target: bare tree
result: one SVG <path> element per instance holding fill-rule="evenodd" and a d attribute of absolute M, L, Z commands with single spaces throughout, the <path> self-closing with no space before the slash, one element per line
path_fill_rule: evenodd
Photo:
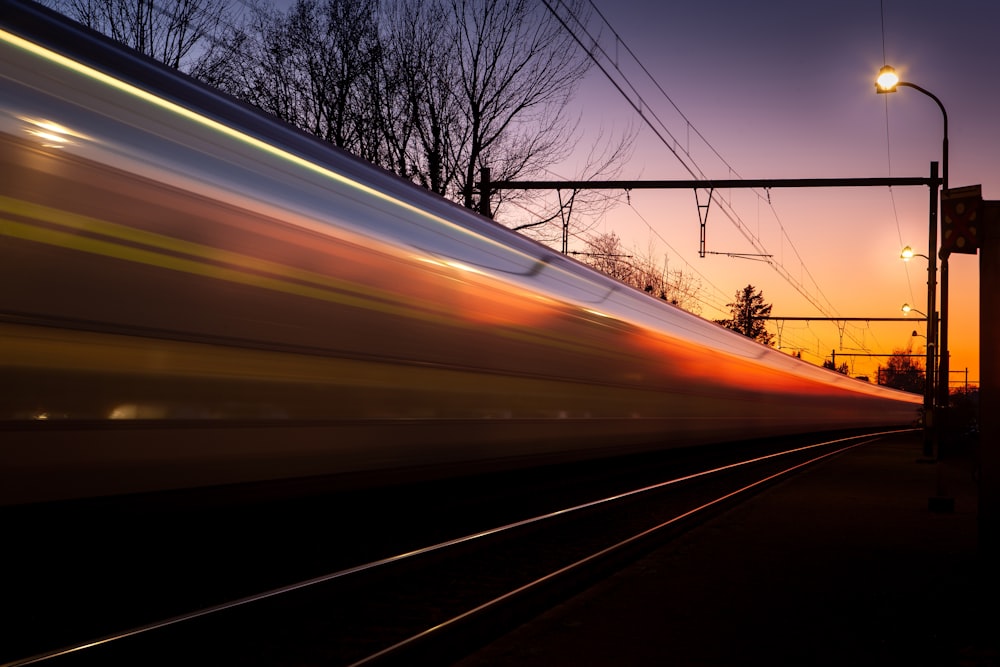
<path fill-rule="evenodd" d="M 478 208 L 476 185 L 481 167 L 490 166 L 495 178 L 507 180 L 539 174 L 577 150 L 577 122 L 568 114 L 570 98 L 589 67 L 589 57 L 546 6 L 533 0 L 295 0 L 283 10 L 259 0 L 245 0 L 247 18 L 222 15 L 230 0 L 53 0 L 84 22 L 175 67 L 184 62 L 191 74 L 300 128 L 468 207 Z M 556 219 L 575 207 L 576 220 L 595 220 L 615 199 L 604 194 L 574 193 L 565 201 L 554 202 L 535 193 L 502 192 L 495 201 L 539 200 L 547 220 Z M 574 179 L 609 178 L 629 156 L 635 133 L 617 139 L 599 136 Z M 584 16 L 584 0 L 562 4 L 570 11 Z"/>
<path fill-rule="evenodd" d="M 923 365 L 918 357 L 914 357 L 905 350 L 898 349 L 893 351 L 892 356 L 889 357 L 885 366 L 878 369 L 878 383 L 895 388 L 915 393 L 922 393 L 925 388 L 925 379 Z"/>
<path fill-rule="evenodd" d="M 564 235 L 563 224 L 569 227 L 573 236 L 586 236 L 611 208 L 628 199 L 628 194 L 620 191 L 606 191 L 590 189 L 550 191 L 512 190 L 494 193 L 497 204 L 508 203 L 513 205 L 505 211 L 501 222 L 543 243 L 556 243 Z M 601 180 L 613 180 L 631 156 L 637 134 L 636 128 L 631 125 L 618 134 L 601 127 L 593 140 L 585 157 L 580 155 L 579 167 L 569 179 L 576 181 Z M 511 208 L 521 209 L 522 213 L 510 212 Z M 576 146 L 579 142 L 574 138 L 571 143 Z"/>
<path fill-rule="evenodd" d="M 219 49 L 212 61 L 202 62 L 194 74 L 206 81 L 305 131 L 378 164 L 386 163 L 386 152 L 377 135 L 381 123 L 379 107 L 371 102 L 378 97 L 377 85 L 381 47 L 378 31 L 378 0 L 297 0 L 283 13 L 267 5 L 255 5 L 246 26 L 228 37 L 225 49 Z"/>
<path fill-rule="evenodd" d="M 701 314 L 702 308 L 699 296 L 702 288 L 701 283 L 692 273 L 678 269 L 668 271 L 669 281 L 663 298 L 676 305 L 694 314 Z"/>
<path fill-rule="evenodd" d="M 679 270 L 668 271 L 665 263 L 659 263 L 654 245 L 651 241 L 645 253 L 634 250 L 627 250 L 616 233 L 611 232 L 588 237 L 586 251 L 576 253 L 582 262 L 626 284 L 643 291 L 653 297 L 673 304 L 693 313 L 700 313 L 701 307 L 697 297 L 701 285 L 688 274 Z"/>
<path fill-rule="evenodd" d="M 575 126 L 567 117 L 567 103 L 591 64 L 587 56 L 579 50 L 572 37 L 542 4 L 528 0 L 448 0 L 454 30 L 453 37 L 459 77 L 455 83 L 461 100 L 463 131 L 466 141 L 452 158 L 460 168 L 459 194 L 465 206 L 476 209 L 478 202 L 475 186 L 482 166 L 490 166 L 495 179 L 511 180 L 523 174 L 534 173 L 563 160 L 574 147 L 570 140 Z M 582 11 L 582 2 L 573 0 L 574 9 Z"/>
<path fill-rule="evenodd" d="M 701 306 L 698 300 L 698 294 L 701 288 L 700 282 L 690 274 L 679 269 L 668 270 L 665 255 L 661 264 L 654 242 L 650 240 L 644 252 L 634 251 L 632 261 L 634 269 L 633 286 L 646 292 L 655 297 L 673 304 L 696 314 L 701 312 Z"/>
<path fill-rule="evenodd" d="M 382 71 L 384 122 L 382 132 L 390 158 L 389 169 L 443 196 L 453 195 L 458 177 L 455 158 L 465 140 L 455 88 L 458 79 L 455 41 L 441 38 L 453 33 L 446 7 L 441 0 L 400 0 L 386 8 L 387 14 L 384 24 Z"/>
<path fill-rule="evenodd" d="M 398 0 L 384 4 L 382 82 L 387 91 L 378 107 L 387 111 L 383 134 L 394 171 L 468 207 L 479 207 L 475 185 L 482 166 L 490 166 L 496 177 L 507 179 L 543 170 L 575 149 L 574 126 L 566 115 L 570 98 L 588 67 L 588 60 L 569 35 L 543 5 L 529 0 Z M 580 178 L 607 178 L 630 154 L 632 135 L 615 142 L 601 135 L 596 142 Z M 609 199 L 588 194 L 577 199 L 577 211 L 587 214 L 603 211 L 591 203 Z M 500 196 L 533 199 L 533 195 L 505 192 Z M 548 207 L 547 220 L 558 218 L 558 209 Z"/>
<path fill-rule="evenodd" d="M 50 0 L 47 4 L 69 17 L 173 68 L 186 69 L 201 55 L 195 48 L 201 46 L 210 47 L 218 32 L 229 6 L 228 0 Z"/>
<path fill-rule="evenodd" d="M 620 237 L 613 232 L 593 236 L 587 240 L 587 250 L 577 254 L 582 262 L 603 273 L 626 284 L 635 285 L 636 271 L 631 262 L 632 257 L 623 246 Z"/>

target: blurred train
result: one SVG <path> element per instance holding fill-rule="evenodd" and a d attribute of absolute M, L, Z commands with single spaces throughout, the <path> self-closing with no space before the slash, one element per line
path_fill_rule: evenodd
<path fill-rule="evenodd" d="M 493 465 L 515 465 L 781 434 L 914 422 L 920 398 L 866 383 L 802 362 L 639 292 L 142 57 L 25 0 L 4 0 L 0 39 L 0 505 L 345 473 L 388 471 L 432 474 Z"/>

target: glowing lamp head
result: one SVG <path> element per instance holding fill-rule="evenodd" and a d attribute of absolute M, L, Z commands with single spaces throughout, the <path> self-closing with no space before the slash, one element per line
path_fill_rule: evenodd
<path fill-rule="evenodd" d="M 901 250 L 900 258 L 904 261 L 908 261 L 912 259 L 915 255 L 913 250 L 910 246 L 906 246 Z"/>
<path fill-rule="evenodd" d="M 902 312 L 906 315 L 907 315 L 912 311 L 912 307 L 908 304 L 904 303 L 901 308 Z"/>
<path fill-rule="evenodd" d="M 893 67 L 887 65 L 882 67 L 876 80 L 876 93 L 885 93 L 896 92 L 896 88 L 899 82 L 899 78 Z"/>

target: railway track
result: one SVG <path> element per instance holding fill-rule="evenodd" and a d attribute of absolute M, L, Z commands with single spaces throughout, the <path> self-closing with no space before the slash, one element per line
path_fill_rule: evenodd
<path fill-rule="evenodd" d="M 214 523 L 241 516 L 243 539 L 214 560 L 245 559 L 230 565 L 242 583 L 215 581 L 209 566 L 194 575 L 179 563 L 177 572 L 164 572 L 169 560 L 150 560 L 144 575 L 154 582 L 161 576 L 189 592 L 172 598 L 161 585 L 136 583 L 136 596 L 120 593 L 87 601 L 95 610 L 109 603 L 126 606 L 104 621 L 122 629 L 100 633 L 75 611 L 83 629 L 68 633 L 38 617 L 44 631 L 22 647 L 22 655 L 4 655 L 5 665 L 131 664 L 364 665 L 432 663 L 445 665 L 579 590 L 692 525 L 810 464 L 871 441 L 875 434 L 769 447 L 760 442 L 739 450 L 728 448 L 687 460 L 674 453 L 669 461 L 635 461 L 611 471 L 592 464 L 572 478 L 508 476 L 480 486 L 468 503 L 434 495 L 468 492 L 451 486 L 409 488 L 382 508 L 354 506 L 351 523 L 312 496 L 291 507 L 313 507 L 283 532 L 274 530 L 282 519 L 267 520 L 255 509 L 234 515 L 231 509 L 180 514 L 192 524 L 190 543 L 175 547 L 177 554 L 205 548 Z M 324 562 L 331 566 L 319 574 L 275 586 L 275 581 L 317 570 Z M 97 596 L 96 589 L 83 587 L 74 594 Z M 142 598 L 160 589 L 163 602 Z M 254 536 L 252 516 L 259 517 L 258 532 Z M 214 573 L 226 569 L 217 561 Z M 31 587 L 21 590 L 27 601 Z"/>

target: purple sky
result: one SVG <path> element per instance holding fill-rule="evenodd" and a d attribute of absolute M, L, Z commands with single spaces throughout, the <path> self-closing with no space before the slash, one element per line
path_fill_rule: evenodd
<path fill-rule="evenodd" d="M 931 160 L 941 160 L 942 116 L 934 101 L 909 87 L 889 96 L 875 94 L 874 79 L 883 62 L 894 66 L 903 79 L 927 88 L 941 99 L 949 113 L 950 187 L 982 184 L 984 199 L 1000 199 L 1000 4 L 994 0 L 902 0 L 772 1 L 754 4 L 739 0 L 693 3 L 626 3 L 595 0 L 596 6 L 669 96 L 666 100 L 628 64 L 623 45 L 618 43 L 618 63 L 637 86 L 642 99 L 708 178 L 775 178 L 927 176 Z M 703 316 L 714 320 L 738 289 L 749 282 L 762 289 L 776 316 L 822 316 L 813 300 L 837 317 L 898 317 L 902 302 L 926 310 L 926 261 L 918 257 L 907 267 L 897 258 L 902 244 L 927 254 L 929 197 L 925 186 L 891 189 L 771 190 L 770 195 L 743 190 L 722 193 L 734 213 L 783 268 L 785 277 L 765 263 L 714 255 L 698 258 L 698 211 L 692 191 L 632 192 L 630 204 L 613 209 L 594 231 L 613 231 L 643 252 L 651 242 L 668 258 L 668 266 L 697 274 L 704 289 Z M 851 352 L 886 353 L 912 345 L 912 352 L 923 352 L 922 323 L 853 323 L 843 337 L 834 323 L 787 322 L 782 329 L 782 348 L 802 349 L 804 358 L 819 364 L 834 349 L 852 364 L 852 374 L 875 374 L 876 361 L 846 355 Z M 630 123 L 641 127 L 637 150 L 619 178 L 686 179 L 691 176 L 666 146 L 641 122 L 629 104 L 595 68 L 576 100 L 584 127 L 622 128 Z M 978 380 L 978 257 L 962 255 L 951 259 L 951 370 L 969 369 L 969 379 Z M 709 211 L 707 249 L 718 252 L 756 252 L 719 207 Z M 614 54 L 615 38 L 605 27 L 600 44 Z M 802 286 L 811 299 L 794 289 L 787 277 Z M 571 164 L 554 177 L 573 177 Z"/>

